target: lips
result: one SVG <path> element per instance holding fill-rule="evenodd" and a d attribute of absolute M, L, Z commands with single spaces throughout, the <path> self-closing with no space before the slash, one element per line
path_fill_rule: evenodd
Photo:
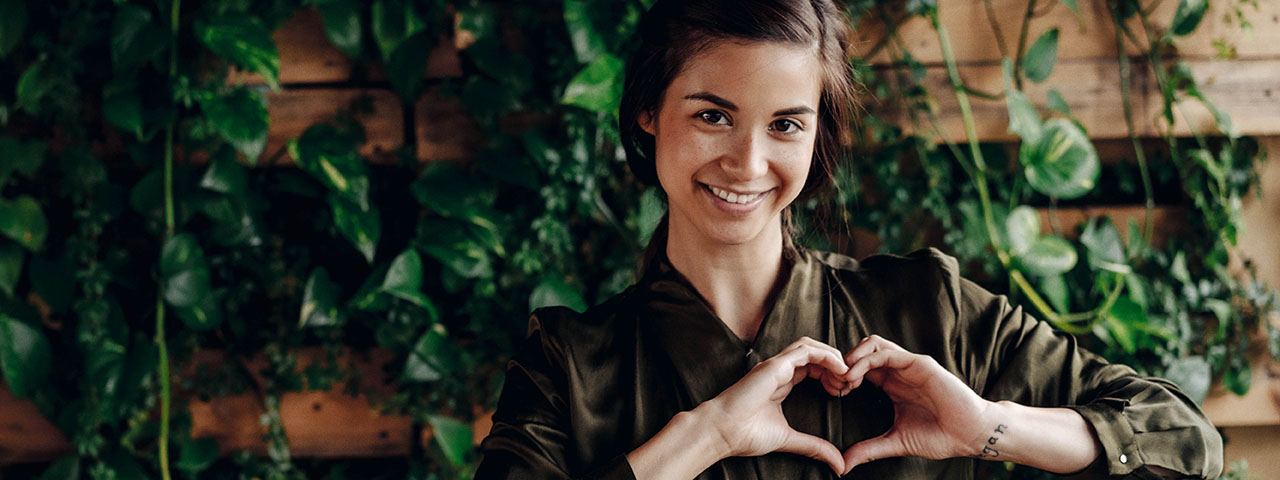
<path fill-rule="evenodd" d="M 701 184 L 705 189 L 714 196 L 728 203 L 738 205 L 749 205 L 767 194 L 769 190 L 751 193 L 737 192 L 716 187 L 705 184 Z"/>

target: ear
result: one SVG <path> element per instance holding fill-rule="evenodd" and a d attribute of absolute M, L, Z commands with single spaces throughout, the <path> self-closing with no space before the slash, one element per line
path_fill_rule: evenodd
<path fill-rule="evenodd" d="M 637 116 L 637 122 L 642 129 L 647 133 L 651 135 L 655 135 L 655 118 L 652 112 L 648 111 L 640 111 Z"/>

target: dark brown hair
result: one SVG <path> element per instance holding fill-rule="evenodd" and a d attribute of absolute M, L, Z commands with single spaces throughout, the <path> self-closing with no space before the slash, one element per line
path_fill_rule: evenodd
<path fill-rule="evenodd" d="M 658 0 L 644 16 L 634 37 L 639 41 L 638 49 L 628 58 L 619 113 L 621 139 L 631 172 L 643 182 L 652 186 L 659 186 L 655 162 L 655 138 L 640 126 L 641 114 L 656 116 L 666 89 L 690 59 L 718 41 L 785 43 L 810 48 L 818 58 L 823 74 L 813 161 L 798 200 L 807 199 L 832 185 L 832 174 L 838 158 L 851 142 L 850 126 L 854 109 L 853 73 L 847 56 L 850 30 L 847 18 L 833 0 Z M 666 244 L 665 217 L 646 250 L 642 264 L 645 269 Z M 789 207 L 783 213 L 785 252 L 792 251 Z"/>

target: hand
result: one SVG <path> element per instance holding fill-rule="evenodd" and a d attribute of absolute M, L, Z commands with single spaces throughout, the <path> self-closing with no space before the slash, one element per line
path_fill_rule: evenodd
<path fill-rule="evenodd" d="M 795 385 L 807 378 L 818 378 L 826 391 L 834 396 L 842 396 L 852 390 L 853 385 L 845 379 L 849 369 L 835 348 L 804 336 L 778 354 L 754 366 L 746 376 L 714 398 L 696 407 L 695 412 L 707 416 L 708 424 L 714 425 L 723 441 L 725 456 L 758 456 L 777 451 L 799 454 L 825 462 L 836 472 L 846 472 L 844 460 L 836 446 L 821 438 L 796 431 L 790 427 L 782 411 L 781 404 Z"/>
<path fill-rule="evenodd" d="M 977 455 L 987 429 L 984 417 L 990 403 L 979 396 L 967 385 L 927 355 L 914 354 L 893 343 L 873 334 L 866 338 L 844 358 L 850 367 L 844 376 L 853 388 L 860 386 L 865 378 L 880 387 L 894 404 L 894 424 L 885 434 L 852 445 L 844 454 L 845 474 L 856 466 L 877 459 L 900 456 L 916 456 L 932 459 Z"/>

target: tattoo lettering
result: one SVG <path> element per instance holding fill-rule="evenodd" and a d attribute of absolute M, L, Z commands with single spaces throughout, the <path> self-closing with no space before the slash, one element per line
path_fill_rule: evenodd
<path fill-rule="evenodd" d="M 983 459 L 993 459 L 999 457 L 1000 453 L 995 447 L 998 441 L 1004 433 L 1006 433 L 1009 427 L 1003 424 L 998 424 L 993 433 L 986 441 L 986 445 L 982 445 L 982 451 L 972 457 Z"/>

